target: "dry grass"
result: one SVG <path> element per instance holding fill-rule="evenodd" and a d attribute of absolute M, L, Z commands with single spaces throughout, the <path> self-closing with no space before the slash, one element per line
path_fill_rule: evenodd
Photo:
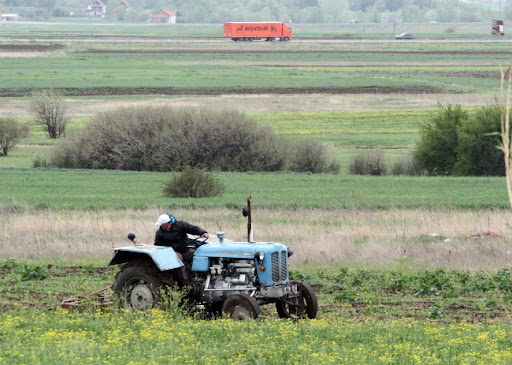
<path fill-rule="evenodd" d="M 309 210 L 281 211 L 277 210 L 253 210 L 253 218 L 256 241 L 282 242 L 294 248 L 293 262 L 329 264 L 338 262 L 348 266 L 379 267 L 394 267 L 402 265 L 415 268 L 432 268 L 437 267 L 474 270 L 486 270 L 509 265 L 512 259 L 511 219 L 510 212 L 498 211 L 438 211 L 416 210 L 366 211 L 357 210 L 343 211 Z M 43 211 L 19 213 L 0 211 L 0 257 L 20 260 L 31 259 L 55 259 L 67 261 L 78 259 L 94 260 L 101 264 L 107 264 L 113 248 L 132 244 L 126 238 L 128 232 L 136 232 L 139 243 L 152 243 L 154 234 L 154 221 L 161 212 L 156 210 L 126 211 L 79 212 L 75 211 L 61 212 Z M 224 231 L 229 239 L 237 241 L 246 241 L 246 222 L 239 211 L 226 210 L 178 210 L 173 212 L 177 217 L 199 225 L 211 232 Z"/>
<path fill-rule="evenodd" d="M 366 67 L 376 67 L 389 66 L 391 65 L 376 61 L 288 61 L 242 61 L 220 60 L 195 60 L 191 61 L 171 60 L 167 60 L 162 63 L 173 65 L 203 65 L 242 66 L 255 66 L 278 67 L 355 67 L 359 68 Z M 418 67 L 422 68 L 431 67 L 445 67 L 468 66 L 467 60 L 452 60 L 448 61 L 428 61 L 430 62 L 415 61 L 393 62 L 391 67 Z M 471 60 L 471 66 L 499 66 L 500 64 L 493 60 Z"/>
<path fill-rule="evenodd" d="M 457 105 L 470 108 L 488 105 L 495 102 L 497 96 L 493 93 L 487 94 L 420 94 L 416 95 L 398 94 L 343 94 L 313 94 L 279 95 L 279 99 L 274 95 L 263 94 L 257 95 L 231 95 L 188 97 L 145 96 L 142 101 L 139 97 L 121 97 L 109 98 L 105 97 L 75 98 L 66 98 L 69 108 L 70 115 L 76 117 L 90 117 L 99 112 L 111 110 L 121 107 L 151 105 L 167 105 L 173 107 L 203 107 L 217 109 L 236 109 L 247 113 L 291 112 L 306 111 L 310 112 L 325 111 L 393 110 L 401 110 L 438 108 L 438 103 Z M 0 114 L 9 115 L 15 118 L 28 118 L 28 99 L 8 98 L 0 98 Z"/>
<path fill-rule="evenodd" d="M 8 52 L 2 51 L 4 52 L 0 52 L 0 58 L 47 58 L 51 56 L 51 52 Z"/>

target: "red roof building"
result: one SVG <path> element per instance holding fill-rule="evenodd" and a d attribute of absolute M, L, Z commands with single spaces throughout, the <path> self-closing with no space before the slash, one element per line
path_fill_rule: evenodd
<path fill-rule="evenodd" d="M 95 0 L 92 5 L 88 6 L 87 15 L 92 16 L 99 16 L 104 17 L 106 13 L 106 7 L 105 3 L 101 0 Z"/>
<path fill-rule="evenodd" d="M 176 22 L 176 17 L 175 13 L 167 9 L 162 9 L 157 12 L 151 17 L 151 22 L 154 23 L 168 23 L 175 24 Z"/>

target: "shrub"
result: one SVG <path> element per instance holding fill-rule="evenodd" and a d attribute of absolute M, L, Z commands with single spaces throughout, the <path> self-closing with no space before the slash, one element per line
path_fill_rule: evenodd
<path fill-rule="evenodd" d="M 420 141 L 414 153 L 414 157 L 421 169 L 425 170 L 429 175 L 451 175 L 455 164 L 457 160 L 456 150 L 458 142 L 457 128 L 468 118 L 468 112 L 462 109 L 460 105 L 454 106 L 448 105 L 446 108 L 439 105 L 438 110 L 431 118 L 420 127 Z"/>
<path fill-rule="evenodd" d="M 65 130 L 68 122 L 67 111 L 67 105 L 59 92 L 50 89 L 33 92 L 28 110 L 34 119 L 34 123 L 37 125 L 43 126 L 50 138 L 55 139 L 60 137 L 65 134 Z"/>
<path fill-rule="evenodd" d="M 414 157 L 418 163 L 420 169 L 431 175 L 490 176 L 505 176 L 505 166 L 502 152 L 497 148 L 501 141 L 500 135 L 501 129 L 501 106 L 488 106 L 478 109 L 471 113 L 465 111 L 459 106 L 453 107 L 449 105 L 445 108 L 440 107 L 437 113 L 428 121 L 420 127 L 420 135 L 421 139 L 414 153 Z"/>
<path fill-rule="evenodd" d="M 29 130 L 28 126 L 26 124 L 22 124 L 18 122 L 12 118 L 0 118 L 0 147 L 3 155 L 7 156 L 9 151 L 18 143 L 19 139 L 23 138 L 28 136 Z"/>
<path fill-rule="evenodd" d="M 66 167 L 161 171 L 180 171 L 186 166 L 193 166 L 211 170 L 230 171 L 274 171 L 282 169 L 285 163 L 285 149 L 279 138 L 274 135 L 270 129 L 260 127 L 242 113 L 227 110 L 219 111 L 204 109 L 174 109 L 167 107 L 144 106 L 138 107 L 122 108 L 98 114 L 82 131 L 74 136 L 69 143 L 59 145 L 49 161 L 51 166 Z"/>
<path fill-rule="evenodd" d="M 456 148 L 457 160 L 452 171 L 454 175 L 465 176 L 471 175 L 478 176 L 505 176 L 505 165 L 502 151 L 496 147 L 501 144 L 501 137 L 499 134 L 501 131 L 501 116 L 502 108 L 496 105 L 477 109 L 458 129 L 458 143 Z"/>
<path fill-rule="evenodd" d="M 40 265 L 34 264 L 35 265 L 29 264 L 23 264 L 21 268 L 20 267 L 21 280 L 23 281 L 34 280 L 43 280 L 49 277 L 50 276 L 46 268 Z"/>
<path fill-rule="evenodd" d="M 327 173 L 331 173 L 335 174 L 339 172 L 339 165 L 328 157 L 326 146 L 315 141 L 301 141 L 293 146 L 289 160 L 290 162 L 290 169 L 295 172 Z"/>
<path fill-rule="evenodd" d="M 363 152 L 355 156 L 355 157 L 349 166 L 349 173 L 353 175 L 366 175 L 381 176 L 386 174 L 388 168 L 387 163 L 381 150 L 367 150 Z"/>
<path fill-rule="evenodd" d="M 186 167 L 183 171 L 171 179 L 164 187 L 164 195 L 168 197 L 191 198 L 195 198 L 212 197 L 221 195 L 224 193 L 225 187 L 216 176 L 201 169 L 190 167 Z"/>
<path fill-rule="evenodd" d="M 391 171 L 392 175 L 421 176 L 421 170 L 419 166 L 412 153 L 408 153 L 410 154 L 405 155 L 401 160 L 393 164 Z"/>
<path fill-rule="evenodd" d="M 416 279 L 418 282 L 418 286 L 415 295 L 423 296 L 434 295 L 438 295 L 444 291 L 449 291 L 453 290 L 453 278 L 451 274 L 443 269 L 439 269 L 432 271 L 426 271 L 418 274 Z"/>
<path fill-rule="evenodd" d="M 497 274 L 493 276 L 493 279 L 497 286 L 498 286 L 499 290 L 510 293 L 512 292 L 512 275 L 509 268 L 501 268 L 497 273 Z"/>

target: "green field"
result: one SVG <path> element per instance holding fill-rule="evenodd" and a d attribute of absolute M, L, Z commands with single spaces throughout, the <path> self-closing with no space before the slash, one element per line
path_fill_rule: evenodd
<path fill-rule="evenodd" d="M 61 299 L 69 299 L 86 290 L 92 291 L 111 282 L 114 269 L 101 270 L 90 266 L 61 267 L 55 266 L 47 269 L 41 265 L 21 265 L 11 261 L 2 262 L 0 289 L 4 311 L 0 312 L 0 364 L 76 363 L 135 364 L 186 364 L 328 364 L 353 363 L 376 364 L 507 364 L 512 358 L 509 344 L 512 337 L 510 326 L 510 270 L 502 270 L 491 274 L 436 270 L 418 272 L 396 271 L 386 272 L 332 267 L 328 270 L 292 272 L 315 285 L 320 301 L 319 319 L 295 322 L 277 319 L 273 306 L 264 306 L 263 315 L 257 320 L 238 322 L 224 319 L 204 320 L 199 313 L 186 314 L 173 302 L 166 303 L 165 309 L 142 313 L 115 310 L 111 304 L 97 310 L 92 301 L 84 300 L 80 308 L 68 312 L 59 308 Z M 21 296 L 29 288 L 31 296 Z"/>
<path fill-rule="evenodd" d="M 128 313 L 123 315 L 97 314 L 91 315 L 59 313 L 31 312 L 24 315 L 0 314 L 1 334 L 5 338 L 0 347 L 3 353 L 0 362 L 6 364 L 46 364 L 50 363 L 91 364 L 203 364 L 364 364 L 508 364 L 512 358 L 509 343 L 512 338 L 509 325 L 501 323 L 486 325 L 482 324 L 454 323 L 448 324 L 401 320 L 384 322 L 376 321 L 365 322 L 316 320 L 298 323 L 279 321 L 248 322 L 242 323 L 225 320 L 219 321 L 175 320 L 167 312 L 155 311 L 150 314 L 140 314 Z"/>
<path fill-rule="evenodd" d="M 284 209 L 299 208 L 348 209 L 385 209 L 400 208 L 411 209 L 423 207 L 430 209 L 480 209 L 507 208 L 508 202 L 504 178 L 481 178 L 463 177 L 459 178 L 421 177 L 385 177 L 281 173 L 218 173 L 219 178 L 226 186 L 226 192 L 222 197 L 193 199 L 163 197 L 163 185 L 171 179 L 172 174 L 160 173 L 92 170 L 12 169 L 0 169 L 3 181 L 0 193 L 0 204 L 7 207 L 27 204 L 28 208 L 53 209 L 83 209 L 90 210 L 111 208 L 118 209 L 132 208 L 141 209 L 153 207 L 187 207 L 192 208 L 205 207 L 237 207 L 245 201 L 247 196 L 252 196 L 260 208 Z"/>
<path fill-rule="evenodd" d="M 261 125 L 271 127 L 277 134 L 297 139 L 305 138 L 318 140 L 330 146 L 343 147 L 351 146 L 356 147 L 399 147 L 414 146 L 419 140 L 419 127 L 421 123 L 427 120 L 431 110 L 400 110 L 398 111 L 319 112 L 262 113 L 251 116 Z"/>
<path fill-rule="evenodd" d="M 93 89 L 154 88 L 159 89 L 168 88 L 172 90 L 190 89 L 200 93 L 205 89 L 221 90 L 226 89 L 277 88 L 299 88 L 303 89 L 318 88 L 336 89 L 341 88 L 421 88 L 426 86 L 444 92 L 483 92 L 496 87 L 499 76 L 499 67 L 472 68 L 472 72 L 484 72 L 496 76 L 483 79 L 460 73 L 452 67 L 423 67 L 423 72 L 411 68 L 407 69 L 391 66 L 384 68 L 375 68 L 369 67 L 362 70 L 344 67 L 322 67 L 276 66 L 272 67 L 247 65 L 242 68 L 228 65 L 209 64 L 190 65 L 186 64 L 187 60 L 180 60 L 183 64 L 170 64 L 173 57 L 168 55 L 136 56 L 120 54 L 106 55 L 89 55 L 74 54 L 43 59 L 37 58 L 25 59 L 2 59 L 0 70 L 4 75 L 1 89 L 36 89 L 45 88 L 68 89 Z M 228 62 L 248 62 L 232 59 Z M 300 62 L 313 62 L 310 60 L 304 60 L 300 57 Z M 414 56 L 415 61 L 422 56 Z M 508 59 L 501 62 L 506 65 Z"/>
<path fill-rule="evenodd" d="M 232 49 L 222 46 L 213 54 L 200 55 L 202 45 L 195 49 L 198 54 L 181 49 L 174 53 L 155 54 L 146 49 L 146 53 L 78 53 L 71 49 L 58 50 L 51 53 L 20 58 L 18 53 L 11 58 L 3 56 L 0 70 L 4 76 L 0 87 L 0 91 L 7 89 L 20 90 L 47 88 L 84 90 L 89 89 L 156 89 L 155 94 L 181 90 L 189 90 L 200 94 L 207 90 L 282 89 L 296 88 L 306 90 L 316 88 L 332 89 L 335 94 L 341 89 L 362 88 L 413 88 L 417 93 L 426 88 L 442 93 L 486 92 L 497 87 L 500 71 L 500 65 L 505 66 L 509 63 L 511 54 L 505 45 L 497 45 L 505 51 L 493 56 L 493 63 L 489 64 L 489 55 L 475 50 L 475 55 L 428 52 L 436 45 L 426 45 L 422 53 L 393 53 L 385 54 L 368 52 L 352 53 L 348 50 L 337 53 L 324 52 L 322 44 L 307 53 L 294 54 L 297 46 L 279 48 L 286 53 L 275 53 L 275 45 L 267 45 L 264 50 L 272 53 L 257 55 L 263 49 L 236 49 L 237 54 L 232 54 Z M 353 67 L 362 62 L 367 63 L 377 63 L 382 66 Z M 448 56 L 454 65 L 442 66 Z"/>

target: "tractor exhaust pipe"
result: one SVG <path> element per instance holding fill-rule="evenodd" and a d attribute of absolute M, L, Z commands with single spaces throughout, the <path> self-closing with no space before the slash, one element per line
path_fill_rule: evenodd
<path fill-rule="evenodd" d="M 251 216 L 251 197 L 249 196 L 247 200 L 247 206 L 243 208 L 242 213 L 244 217 L 248 217 L 247 231 L 248 237 L 248 242 L 255 242 L 253 236 L 253 230 Z"/>

